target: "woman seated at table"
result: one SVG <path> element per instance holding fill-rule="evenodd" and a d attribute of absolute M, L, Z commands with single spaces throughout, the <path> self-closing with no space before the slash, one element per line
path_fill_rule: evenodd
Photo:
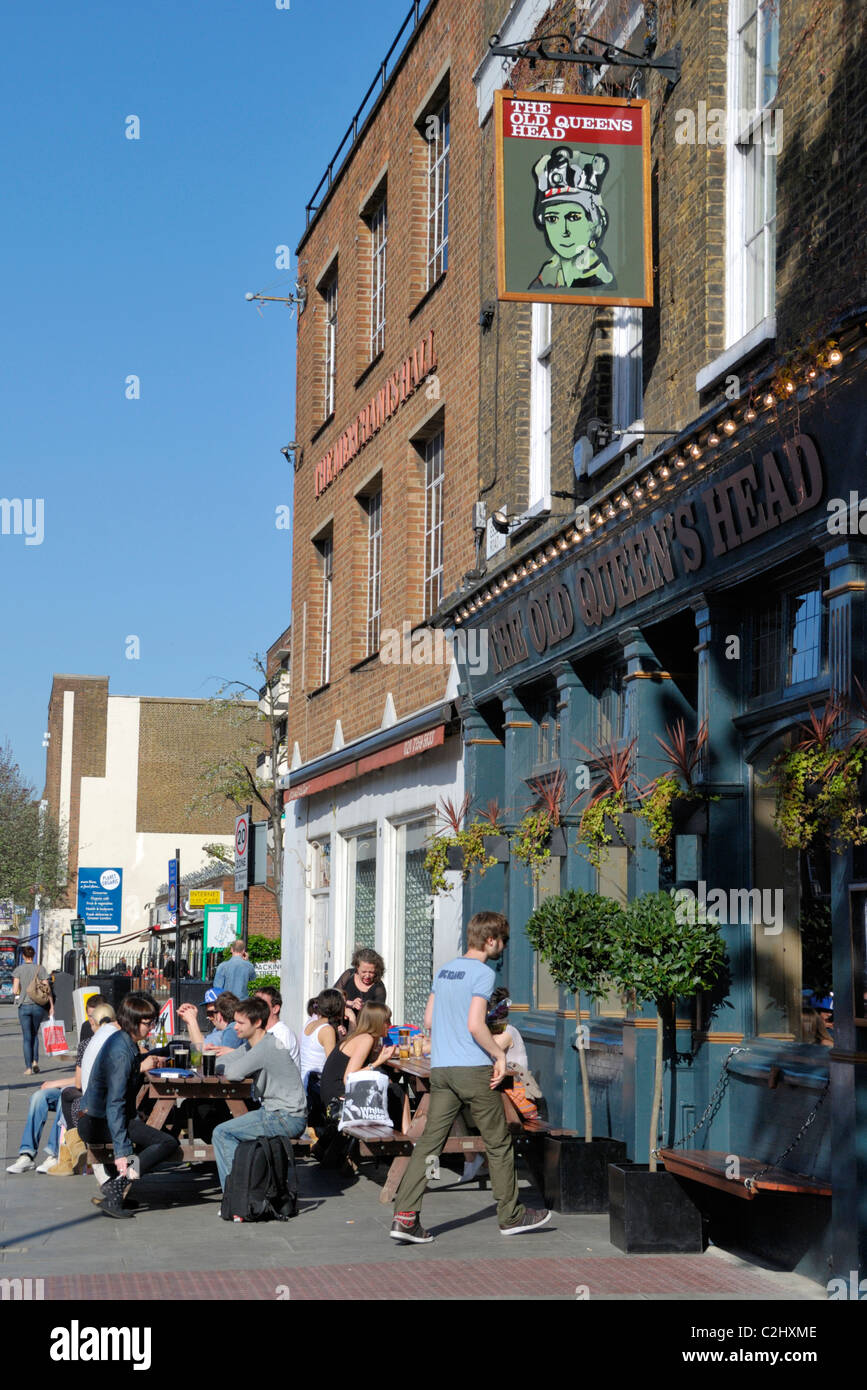
<path fill-rule="evenodd" d="M 365 1003 L 384 1005 L 386 1001 L 386 990 L 382 980 L 385 969 L 385 961 L 375 950 L 365 948 L 354 951 L 350 969 L 344 972 L 333 987 L 342 992 L 346 1001 L 346 1013 L 350 1026 L 354 1026 Z"/>
<path fill-rule="evenodd" d="M 381 1066 L 396 1054 L 397 1050 L 393 1045 L 381 1045 L 391 1023 L 391 1012 L 385 1005 L 369 1003 L 362 1005 L 356 1026 L 343 1042 L 336 1046 L 326 1059 L 321 1076 L 320 1089 L 322 1104 L 326 1111 L 343 1096 L 347 1077 L 356 1072 Z M 388 1088 L 388 1107 L 389 1115 L 396 1130 L 405 1133 L 410 1122 L 409 1102 L 405 1093 L 396 1082 L 390 1080 Z"/>
<path fill-rule="evenodd" d="M 324 1126 L 325 1118 L 320 1092 L 321 1075 L 327 1059 L 337 1045 L 345 1010 L 345 1000 L 342 993 L 335 989 L 325 989 L 311 1003 L 313 1011 L 300 1035 L 301 1067 L 301 1076 L 308 1104 L 308 1118 L 311 1128 L 316 1130 Z"/>
<path fill-rule="evenodd" d="M 82 1102 L 77 1131 L 87 1145 L 113 1144 L 116 1175 L 102 1185 L 101 1212 L 107 1216 L 124 1219 L 134 1214 L 122 1205 L 133 1178 L 148 1172 L 158 1164 L 175 1156 L 179 1148 L 178 1141 L 171 1135 L 146 1125 L 137 1115 L 136 1100 L 141 1084 L 141 1074 L 167 1060 L 154 1056 L 143 1057 L 141 1050 L 159 1011 L 156 1001 L 147 993 L 131 993 L 122 1000 L 117 1013 L 118 1031 L 112 1033 L 97 1055 Z M 137 1166 L 132 1166 L 135 1149 L 138 1153 Z"/>

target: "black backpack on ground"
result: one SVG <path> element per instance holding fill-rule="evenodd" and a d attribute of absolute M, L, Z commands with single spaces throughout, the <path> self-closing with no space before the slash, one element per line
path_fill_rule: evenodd
<path fill-rule="evenodd" d="M 237 1218 L 248 1222 L 272 1219 L 284 1221 L 294 1216 L 297 1210 L 297 1187 L 291 1142 L 276 1136 L 261 1136 L 254 1140 L 244 1141 L 237 1146 L 221 1204 L 221 1217 L 229 1222 Z"/>

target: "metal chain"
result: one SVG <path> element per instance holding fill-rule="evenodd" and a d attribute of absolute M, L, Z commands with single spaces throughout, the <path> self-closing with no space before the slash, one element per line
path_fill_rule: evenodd
<path fill-rule="evenodd" d="M 730 1078 L 728 1070 L 729 1062 L 737 1053 L 749 1051 L 748 1047 L 732 1047 L 729 1054 L 723 1061 L 719 1080 L 701 1117 L 686 1135 L 671 1146 L 675 1148 L 687 1144 L 692 1137 L 714 1116 L 721 1103 Z M 654 1155 L 658 1156 L 659 1150 L 654 1150 Z"/>
<path fill-rule="evenodd" d="M 777 1159 L 767 1164 L 743 1183 L 748 1190 L 754 1190 L 759 1179 L 772 1169 L 779 1166 L 782 1162 L 800 1142 L 807 1130 L 815 1120 L 819 1109 L 823 1103 L 830 1089 L 830 1077 L 829 1077 L 816 1104 L 804 1121 L 790 1144 Z"/>

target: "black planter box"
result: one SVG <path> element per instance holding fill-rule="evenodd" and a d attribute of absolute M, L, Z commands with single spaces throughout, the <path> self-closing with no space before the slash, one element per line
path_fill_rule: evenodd
<path fill-rule="evenodd" d="M 464 850 L 459 846 L 450 846 L 447 850 L 447 864 L 449 869 L 455 871 L 462 871 L 464 867 Z"/>
<path fill-rule="evenodd" d="M 675 833 L 685 835 L 706 835 L 708 831 L 708 811 L 706 802 L 688 798 L 676 798 L 672 804 L 672 814 Z"/>
<path fill-rule="evenodd" d="M 548 843 L 550 854 L 554 857 L 566 857 L 567 853 L 567 845 L 565 832 L 562 827 L 557 827 L 551 830 Z"/>
<path fill-rule="evenodd" d="M 612 837 L 612 844 L 616 846 L 623 846 L 634 847 L 636 839 L 636 819 L 633 813 L 626 813 L 622 816 L 623 832 L 622 836 L 617 825 L 606 815 L 604 819 L 605 833 Z"/>
<path fill-rule="evenodd" d="M 608 1210 L 608 1165 L 626 1162 L 626 1147 L 623 1142 L 607 1138 L 595 1139 L 589 1143 L 579 1136 L 554 1131 L 546 1135 L 544 1154 L 544 1200 L 547 1207 L 563 1214 L 598 1213 Z"/>
<path fill-rule="evenodd" d="M 486 855 L 493 858 L 499 863 L 508 863 L 510 856 L 510 843 L 507 835 L 492 834 L 483 836 L 484 847 Z"/>
<path fill-rule="evenodd" d="M 678 1178 L 661 1168 L 652 1174 L 647 1165 L 612 1164 L 608 1167 L 610 1243 L 627 1253 L 702 1253 L 705 1247 L 703 1221 L 701 1213 Z"/>

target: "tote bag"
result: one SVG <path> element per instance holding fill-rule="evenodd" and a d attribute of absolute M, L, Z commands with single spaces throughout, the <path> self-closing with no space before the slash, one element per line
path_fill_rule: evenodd
<path fill-rule="evenodd" d="M 344 1099 L 338 1128 L 340 1132 L 353 1124 L 375 1125 L 394 1129 L 387 1108 L 388 1078 L 376 1068 L 352 1073 L 346 1078 Z"/>

